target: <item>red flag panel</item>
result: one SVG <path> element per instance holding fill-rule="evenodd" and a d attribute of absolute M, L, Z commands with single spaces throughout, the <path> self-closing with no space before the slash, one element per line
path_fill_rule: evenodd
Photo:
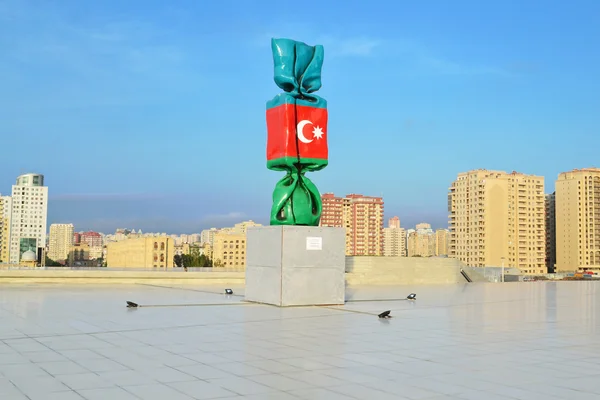
<path fill-rule="evenodd" d="M 304 159 L 322 159 L 327 160 L 328 156 L 327 135 L 327 122 L 328 116 L 327 109 L 291 104 L 284 104 L 267 110 L 267 161 L 288 157 L 300 157 L 300 162 Z"/>

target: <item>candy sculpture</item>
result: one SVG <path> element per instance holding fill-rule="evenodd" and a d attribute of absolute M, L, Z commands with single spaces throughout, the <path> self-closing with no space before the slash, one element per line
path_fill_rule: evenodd
<path fill-rule="evenodd" d="M 324 50 L 322 45 L 310 46 L 304 43 L 288 39 L 272 39 L 272 48 L 274 63 L 274 78 L 276 85 L 284 91 L 267 102 L 267 168 L 276 171 L 285 171 L 286 175 L 276 184 L 270 218 L 270 225 L 295 225 L 318 226 L 322 209 L 321 199 L 318 189 L 305 174 L 309 171 L 318 171 L 328 165 L 327 124 L 328 117 L 326 100 L 314 94 L 321 88 L 321 73 L 324 55 Z"/>

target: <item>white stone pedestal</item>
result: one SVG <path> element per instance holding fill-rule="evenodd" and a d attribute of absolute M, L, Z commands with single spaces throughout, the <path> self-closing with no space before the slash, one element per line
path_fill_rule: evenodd
<path fill-rule="evenodd" d="M 247 228 L 246 263 L 246 277 L 245 300 L 281 306 L 334 305 L 345 304 L 345 228 L 294 226 L 266 226 Z"/>

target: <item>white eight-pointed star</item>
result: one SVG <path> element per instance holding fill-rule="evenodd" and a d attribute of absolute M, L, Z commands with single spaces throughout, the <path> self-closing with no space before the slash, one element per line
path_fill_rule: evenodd
<path fill-rule="evenodd" d="M 315 139 L 321 139 L 324 134 L 321 127 L 317 126 L 313 129 L 313 134 Z"/>

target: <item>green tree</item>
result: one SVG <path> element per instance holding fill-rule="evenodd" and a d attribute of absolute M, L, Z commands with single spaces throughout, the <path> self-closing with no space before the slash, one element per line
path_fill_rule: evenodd
<path fill-rule="evenodd" d="M 200 247 L 195 246 L 190 246 L 190 254 L 186 254 L 182 255 L 182 262 L 184 267 L 193 268 L 195 267 L 206 268 L 212 267 L 212 262 L 209 257 L 201 253 Z"/>
<path fill-rule="evenodd" d="M 45 265 L 51 267 L 59 267 L 63 266 L 63 265 L 51 259 L 47 256 L 45 258 Z"/>

